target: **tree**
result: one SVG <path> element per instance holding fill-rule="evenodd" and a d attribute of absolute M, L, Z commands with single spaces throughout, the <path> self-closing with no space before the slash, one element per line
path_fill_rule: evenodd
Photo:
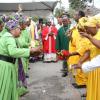
<path fill-rule="evenodd" d="M 69 0 L 70 6 L 72 9 L 76 10 L 80 10 L 85 8 L 87 4 L 85 3 L 90 2 L 92 2 L 94 0 Z"/>
<path fill-rule="evenodd" d="M 69 0 L 70 6 L 71 8 L 77 10 L 85 8 L 85 3 L 83 1 L 79 0 Z"/>
<path fill-rule="evenodd" d="M 69 8 L 68 12 L 71 18 L 72 17 L 73 18 L 74 13 L 75 15 L 75 10 L 71 8 Z"/>
<path fill-rule="evenodd" d="M 90 3 L 94 1 L 92 0 L 82 0 L 85 2 L 90 2 Z"/>
<path fill-rule="evenodd" d="M 56 8 L 55 11 L 54 17 L 55 15 L 55 17 L 59 17 L 65 12 L 65 8 L 63 7 L 59 8 Z"/>

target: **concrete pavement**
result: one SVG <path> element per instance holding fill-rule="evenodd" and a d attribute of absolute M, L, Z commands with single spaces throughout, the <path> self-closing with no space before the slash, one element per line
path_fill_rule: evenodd
<path fill-rule="evenodd" d="M 29 71 L 30 78 L 28 80 L 28 87 L 29 93 L 27 93 L 23 98 L 22 96 L 20 100 L 85 100 L 85 98 L 81 98 L 81 94 L 85 93 L 86 89 L 75 89 L 71 84 L 71 82 L 74 80 L 72 79 L 70 73 L 67 77 L 63 78 L 62 79 L 61 74 L 60 70 L 62 67 L 62 63 L 61 61 L 57 63 L 45 63 L 41 62 L 31 63 L 30 66 L 31 69 Z"/>

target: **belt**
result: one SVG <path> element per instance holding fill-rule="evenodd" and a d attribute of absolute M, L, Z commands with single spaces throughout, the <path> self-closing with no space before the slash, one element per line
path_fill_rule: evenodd
<path fill-rule="evenodd" d="M 16 58 L 9 57 L 4 55 L 0 55 L 0 60 L 1 60 L 15 64 Z"/>

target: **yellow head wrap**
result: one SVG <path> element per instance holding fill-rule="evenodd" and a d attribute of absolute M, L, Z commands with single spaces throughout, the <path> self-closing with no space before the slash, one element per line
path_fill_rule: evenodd
<path fill-rule="evenodd" d="M 90 17 L 86 23 L 85 22 L 84 26 L 92 27 L 96 27 L 98 22 L 97 21 L 94 17 Z"/>
<path fill-rule="evenodd" d="M 87 22 L 88 18 L 86 17 L 82 17 L 81 19 L 80 17 L 77 27 L 80 29 L 84 29 L 84 24 Z"/>

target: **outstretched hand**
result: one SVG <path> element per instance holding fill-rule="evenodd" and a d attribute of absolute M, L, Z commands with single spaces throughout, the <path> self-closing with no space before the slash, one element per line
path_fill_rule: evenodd
<path fill-rule="evenodd" d="M 30 55 L 33 56 L 37 56 L 41 54 L 42 52 L 42 47 L 40 46 L 33 48 L 30 49 Z"/>
<path fill-rule="evenodd" d="M 74 69 L 81 69 L 81 64 L 75 64 L 71 66 L 73 70 Z"/>

